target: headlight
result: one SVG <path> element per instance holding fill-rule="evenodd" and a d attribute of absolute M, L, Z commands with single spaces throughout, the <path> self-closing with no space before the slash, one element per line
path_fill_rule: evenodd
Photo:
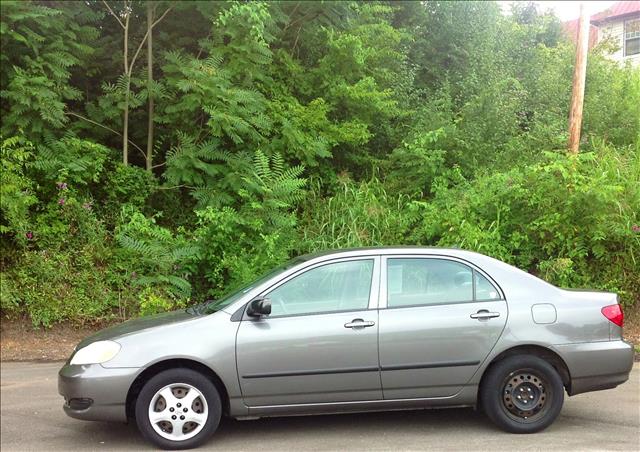
<path fill-rule="evenodd" d="M 111 341 L 97 341 L 86 346 L 77 351 L 73 356 L 70 363 L 72 365 L 97 364 L 106 362 L 114 358 L 122 347 L 117 342 Z"/>

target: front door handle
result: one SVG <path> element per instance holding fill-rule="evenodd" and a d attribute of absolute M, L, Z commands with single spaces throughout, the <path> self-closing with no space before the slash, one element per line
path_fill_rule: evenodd
<path fill-rule="evenodd" d="M 500 316 L 500 312 L 491 312 L 487 310 L 479 310 L 479 311 L 469 316 L 473 319 L 482 320 L 486 320 L 491 318 L 495 318 Z"/>
<path fill-rule="evenodd" d="M 357 318 L 348 323 L 345 323 L 344 326 L 346 328 L 363 328 L 370 327 L 375 325 L 375 322 L 371 321 L 364 321 L 363 319 Z"/>

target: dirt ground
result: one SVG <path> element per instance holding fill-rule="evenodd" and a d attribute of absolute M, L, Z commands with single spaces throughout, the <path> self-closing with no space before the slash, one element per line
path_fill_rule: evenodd
<path fill-rule="evenodd" d="M 18 320 L 9 320 L 2 317 L 0 324 L 0 357 L 2 361 L 41 361 L 66 360 L 70 355 L 75 345 L 81 340 L 96 331 L 109 325 L 82 326 L 67 324 L 59 324 L 47 329 L 43 328 L 35 329 L 29 321 L 24 319 Z M 630 312 L 625 313 L 625 320 L 624 335 L 626 340 L 634 344 L 636 348 L 636 360 L 640 360 L 640 310 L 636 309 Z"/>
<path fill-rule="evenodd" d="M 2 317 L 0 325 L 0 356 L 2 361 L 41 361 L 66 360 L 70 355 L 77 342 L 107 325 L 93 326 L 82 326 L 66 324 L 58 324 L 48 328 L 35 329 L 29 320 L 9 320 Z"/>
<path fill-rule="evenodd" d="M 640 355 L 640 306 L 636 305 L 633 309 L 629 309 L 625 312 L 624 331 L 624 336 L 627 341 L 635 345 L 636 349 L 636 360 Z"/>

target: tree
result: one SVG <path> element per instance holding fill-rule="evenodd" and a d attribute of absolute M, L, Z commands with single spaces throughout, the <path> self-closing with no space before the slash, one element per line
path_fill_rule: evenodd
<path fill-rule="evenodd" d="M 154 123 L 154 104 L 153 81 L 153 24 L 156 7 L 155 3 L 148 1 L 147 6 L 147 70 L 148 76 L 147 80 L 148 100 L 148 130 L 147 141 L 146 164 L 147 171 L 151 172 L 153 167 Z"/>
<path fill-rule="evenodd" d="M 35 145 L 40 142 L 45 134 L 53 135 L 55 131 L 68 125 L 67 113 L 70 105 L 82 99 L 82 91 L 72 83 L 72 71 L 85 65 L 88 59 L 96 51 L 88 44 L 98 37 L 98 31 L 92 24 L 96 17 L 89 10 L 78 9 L 77 5 L 62 3 L 53 8 L 33 2 L 7 1 L 0 3 L 1 13 L 1 25 L 0 32 L 2 51 L 0 55 L 2 134 L 8 137 L 17 134 L 21 129 Z"/>
<path fill-rule="evenodd" d="M 132 4 L 132 0 L 124 0 L 122 8 L 117 15 L 106 1 L 102 0 L 109 12 L 117 21 L 120 26 L 123 30 L 123 72 L 122 76 L 124 79 L 124 101 L 122 127 L 122 159 L 125 166 L 128 165 L 129 157 L 128 151 L 129 141 L 129 109 L 131 86 L 131 78 L 136 61 L 143 46 L 146 40 L 149 39 L 154 27 L 165 18 L 165 16 L 171 11 L 172 6 L 167 7 L 163 14 L 155 21 L 148 23 L 146 32 L 144 36 L 140 41 L 138 46 L 131 58 L 129 58 L 129 47 L 130 21 L 133 11 Z M 149 160 L 151 157 L 148 150 L 146 156 L 148 169 L 150 165 Z M 152 104 L 150 104 L 150 114 L 152 111 Z M 151 128 L 153 119 L 151 116 Z"/>

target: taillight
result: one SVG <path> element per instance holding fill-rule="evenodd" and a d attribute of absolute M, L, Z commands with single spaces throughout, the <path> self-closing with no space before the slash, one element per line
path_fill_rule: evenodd
<path fill-rule="evenodd" d="M 601 309 L 602 314 L 610 321 L 619 326 L 622 327 L 624 322 L 624 314 L 619 304 L 614 305 L 606 306 Z"/>

